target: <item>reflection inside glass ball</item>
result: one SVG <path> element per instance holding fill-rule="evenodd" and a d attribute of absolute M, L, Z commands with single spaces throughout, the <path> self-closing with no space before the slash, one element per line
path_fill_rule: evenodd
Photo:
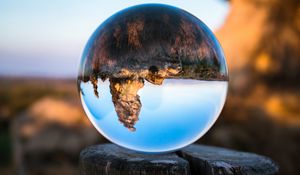
<path fill-rule="evenodd" d="M 225 59 L 219 44 L 210 30 L 197 18 L 185 11 L 174 7 L 156 4 L 148 4 L 131 7 L 121 11 L 111 17 L 98 27 L 88 42 L 84 51 L 79 69 L 78 84 L 83 106 L 90 120 L 100 133 L 113 142 L 124 147 L 145 152 L 163 152 L 175 150 L 192 143 L 203 135 L 214 123 L 222 109 L 226 98 L 228 77 Z"/>

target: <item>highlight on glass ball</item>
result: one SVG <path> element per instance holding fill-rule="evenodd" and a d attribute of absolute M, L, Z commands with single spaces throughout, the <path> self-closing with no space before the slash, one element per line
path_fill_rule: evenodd
<path fill-rule="evenodd" d="M 174 151 L 192 143 L 205 134 L 212 126 L 218 117 L 223 107 L 227 94 L 228 76 L 225 58 L 220 45 L 213 34 L 205 24 L 193 15 L 181 9 L 167 5 L 155 4 L 146 4 L 127 8 L 115 14 L 102 23 L 91 36 L 86 46 L 81 60 L 78 78 L 78 87 L 83 107 L 88 117 L 97 130 L 105 137 L 112 142 L 123 147 L 142 152 L 156 153 Z"/>

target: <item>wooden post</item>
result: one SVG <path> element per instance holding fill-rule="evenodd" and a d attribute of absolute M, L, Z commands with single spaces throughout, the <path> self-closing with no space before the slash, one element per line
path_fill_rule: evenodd
<path fill-rule="evenodd" d="M 162 154 L 143 154 L 122 148 L 113 144 L 103 144 L 99 145 L 95 145 L 84 149 L 80 154 L 79 162 L 81 175 L 251 175 L 273 175 L 278 173 L 278 166 L 270 159 L 266 157 L 250 153 L 241 152 L 215 147 L 199 145 L 194 144 L 184 148 L 174 153 Z"/>

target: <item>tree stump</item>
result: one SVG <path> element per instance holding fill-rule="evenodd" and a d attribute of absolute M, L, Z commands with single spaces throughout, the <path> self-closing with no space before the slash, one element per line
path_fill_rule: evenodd
<path fill-rule="evenodd" d="M 88 147 L 81 151 L 79 161 L 81 175 L 272 175 L 278 173 L 278 166 L 269 158 L 255 154 L 236 151 L 222 148 L 193 144 L 173 153 L 161 154 L 144 154 L 122 148 L 113 144 L 102 144 Z"/>

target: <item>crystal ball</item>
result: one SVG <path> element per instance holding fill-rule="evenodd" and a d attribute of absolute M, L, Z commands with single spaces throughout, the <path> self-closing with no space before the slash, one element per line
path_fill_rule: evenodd
<path fill-rule="evenodd" d="M 123 147 L 141 152 L 156 153 L 174 151 L 194 142 L 206 133 L 212 126 L 220 114 L 226 99 L 228 82 L 228 75 L 226 61 L 221 47 L 215 36 L 203 22 L 191 14 L 179 8 L 160 4 L 145 4 L 127 8 L 118 12 L 110 17 L 100 25 L 92 35 L 86 45 L 81 59 L 78 77 L 78 87 L 83 107 L 89 119 L 96 129 L 106 138 L 112 142 Z"/>

